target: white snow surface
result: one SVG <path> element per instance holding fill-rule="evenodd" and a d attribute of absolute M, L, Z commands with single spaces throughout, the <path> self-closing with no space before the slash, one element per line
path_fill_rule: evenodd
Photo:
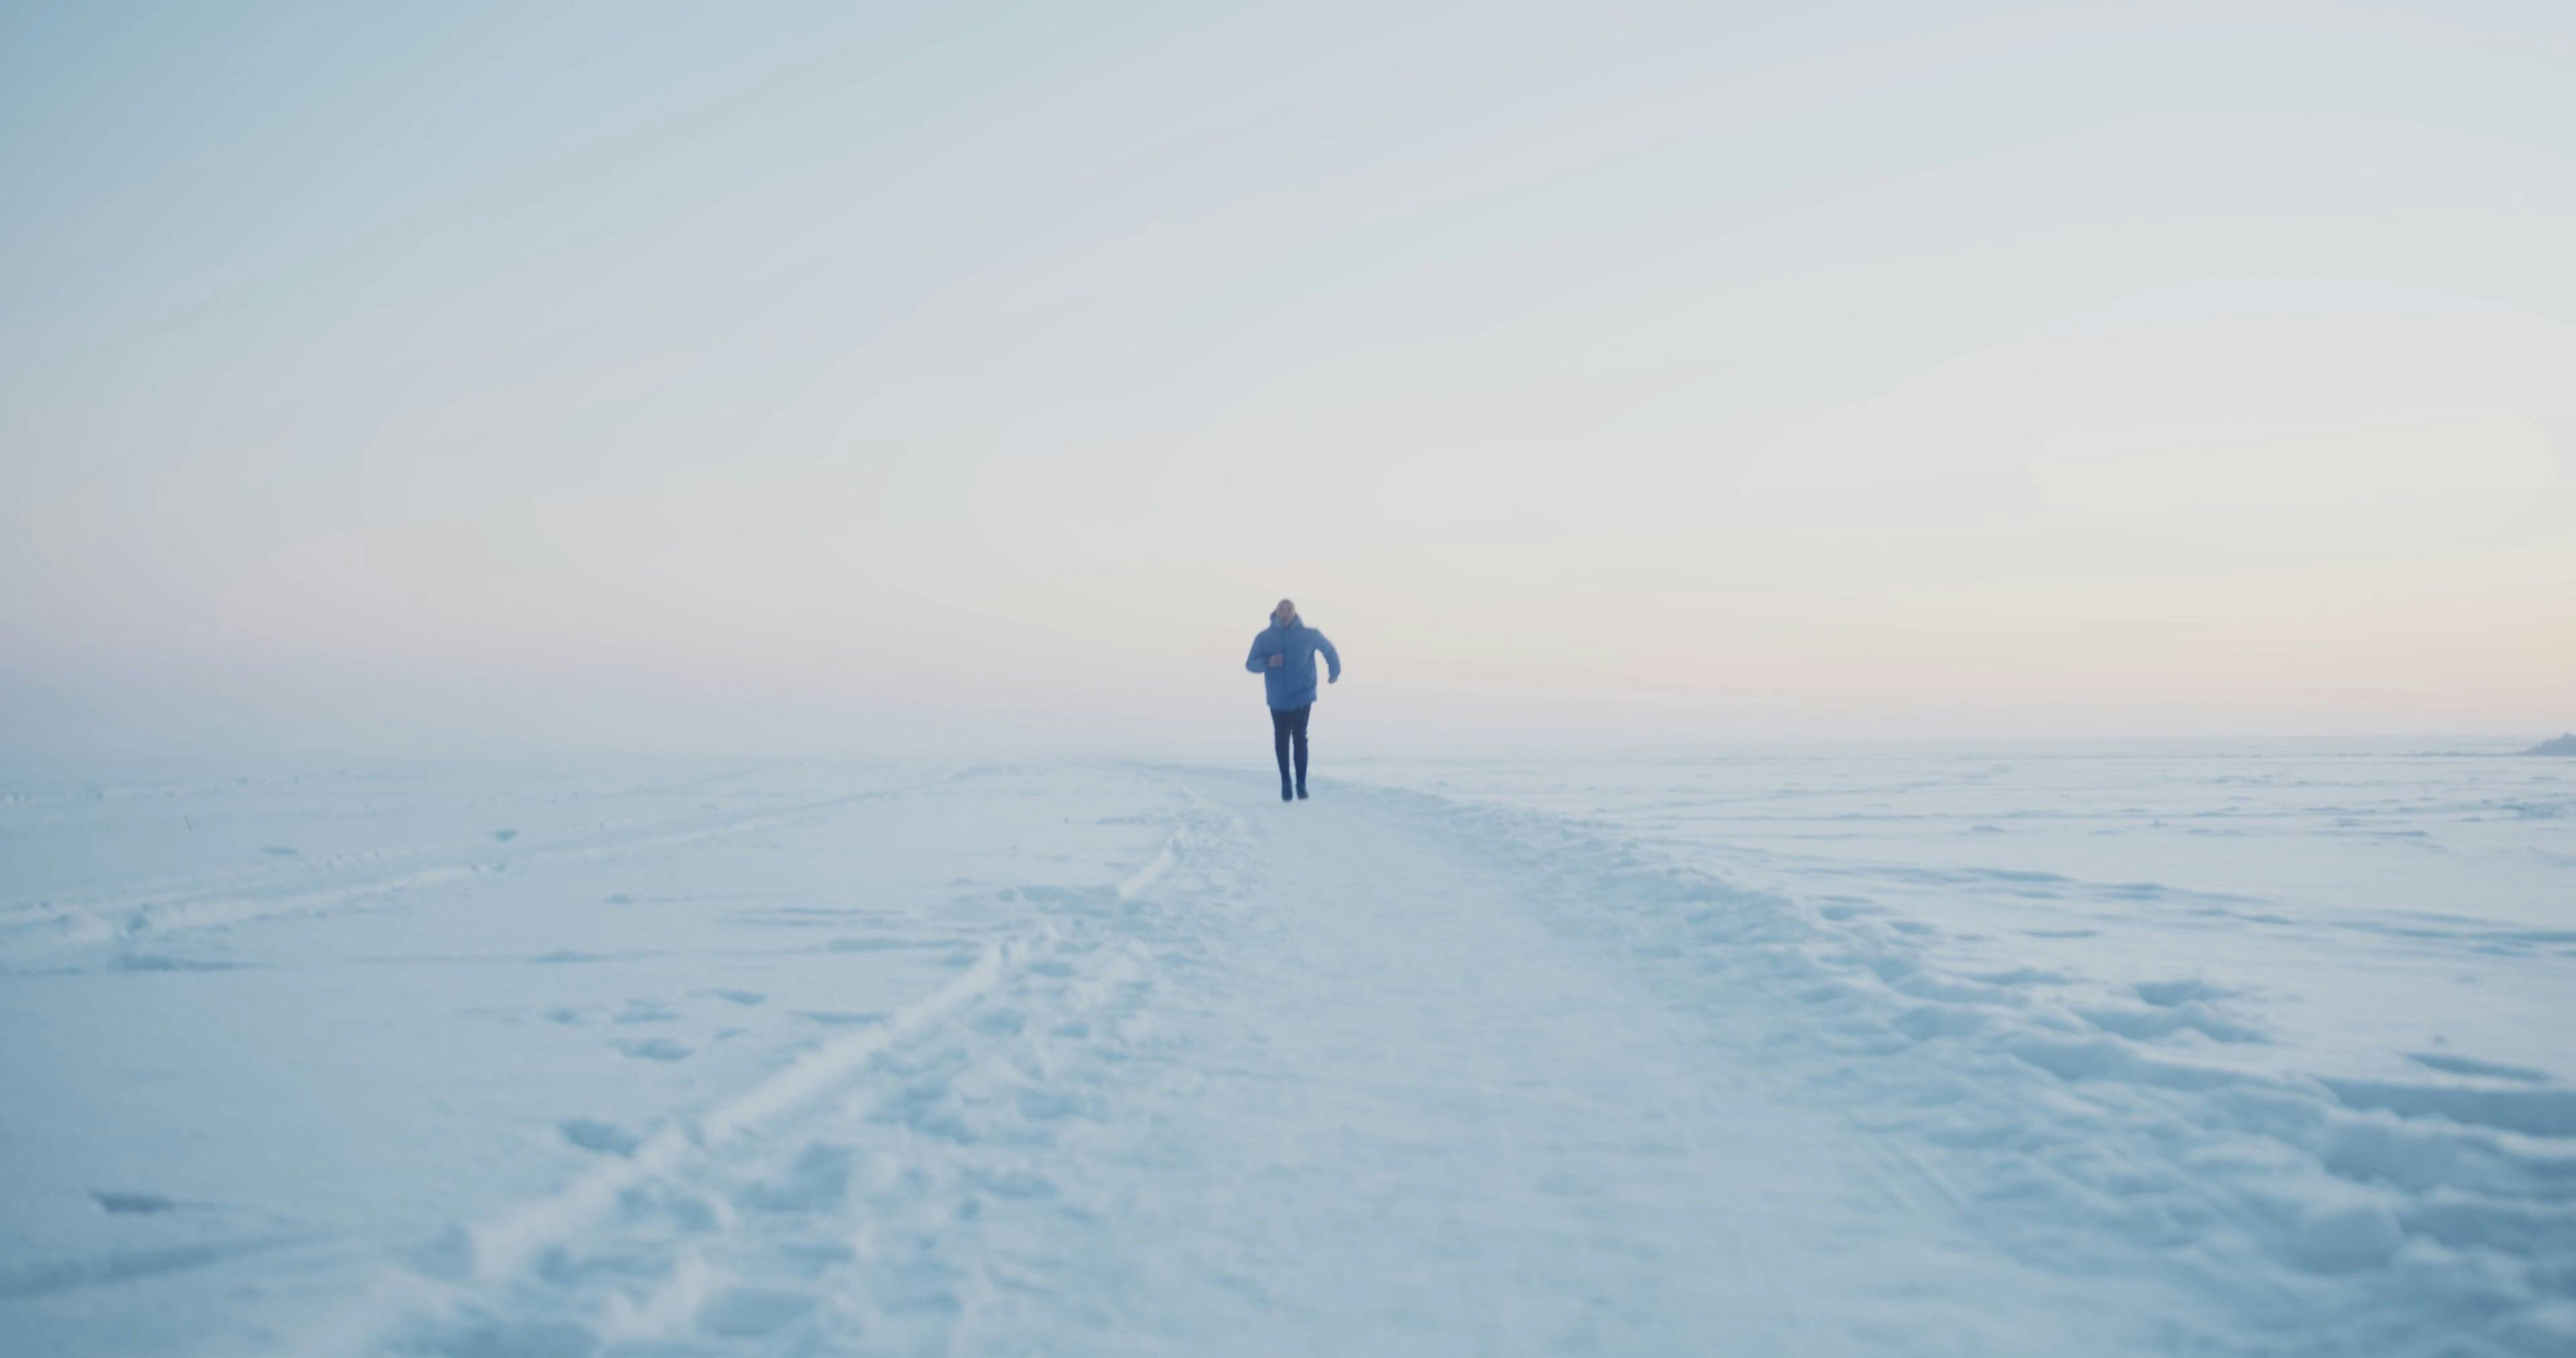
<path fill-rule="evenodd" d="M 855 764 L 315 767 L 296 770 L 0 770 L 0 1353 L 589 1355 L 913 1353 L 2576 1354 L 2576 765 L 2504 758 L 2256 750 L 2007 757 L 1986 753 L 1336 762 L 1320 731 L 1314 801 L 1281 805 L 1257 739 L 1242 766 Z"/>

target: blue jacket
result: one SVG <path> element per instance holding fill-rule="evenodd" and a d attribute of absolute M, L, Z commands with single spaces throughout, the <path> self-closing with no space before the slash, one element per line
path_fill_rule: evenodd
<path fill-rule="evenodd" d="M 1318 694 L 1313 661 L 1319 650 L 1328 664 L 1330 679 L 1338 681 L 1341 666 L 1337 652 L 1325 635 L 1297 620 L 1284 627 L 1273 625 L 1256 636 L 1246 662 L 1246 670 L 1264 675 L 1268 705 L 1275 710 L 1291 710 L 1311 705 Z M 1270 667 L 1269 656 L 1284 657 L 1279 667 Z"/>

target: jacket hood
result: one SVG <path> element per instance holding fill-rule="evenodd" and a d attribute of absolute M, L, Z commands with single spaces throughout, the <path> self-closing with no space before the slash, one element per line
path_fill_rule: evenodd
<path fill-rule="evenodd" d="M 1284 627 L 1292 629 L 1303 626 L 1302 615 L 1294 615 Z M 1265 617 L 1265 628 L 1278 628 L 1283 626 L 1275 620 L 1275 617 Z"/>

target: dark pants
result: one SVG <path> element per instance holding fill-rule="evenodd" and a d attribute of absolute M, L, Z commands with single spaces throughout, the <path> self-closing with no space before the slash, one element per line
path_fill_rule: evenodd
<path fill-rule="evenodd" d="M 1292 748 L 1293 756 L 1294 788 L 1302 790 L 1305 784 L 1308 759 L 1307 727 L 1311 709 L 1310 705 L 1291 709 L 1272 709 L 1270 714 L 1273 722 L 1275 751 L 1284 792 L 1291 788 Z"/>

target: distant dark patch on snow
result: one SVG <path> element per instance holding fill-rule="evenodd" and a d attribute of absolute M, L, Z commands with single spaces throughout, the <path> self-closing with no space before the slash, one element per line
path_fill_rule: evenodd
<path fill-rule="evenodd" d="M 882 1012 L 860 1011 L 798 1011 L 796 1016 L 811 1022 L 827 1026 L 853 1026 L 883 1022 L 886 1016 Z"/>
<path fill-rule="evenodd" d="M 2408 1055 L 2408 1059 L 2422 1066 L 2447 1073 L 2500 1079 L 2526 1083 L 2545 1083 L 2548 1075 L 2536 1069 L 2486 1061 L 2443 1053 L 2415 1053 Z"/>
<path fill-rule="evenodd" d="M 692 1054 L 692 1048 L 669 1038 L 655 1038 L 643 1041 L 622 1040 L 615 1043 L 619 1050 L 630 1057 L 665 1062 L 675 1062 L 685 1059 Z"/>
<path fill-rule="evenodd" d="M 640 1144 L 640 1139 L 611 1123 L 595 1119 L 575 1118 L 558 1123 L 560 1133 L 568 1143 L 585 1150 L 629 1157 Z"/>
<path fill-rule="evenodd" d="M 292 847 L 280 846 L 265 846 L 259 851 L 264 854 L 276 856 L 298 856 L 300 851 Z"/>
<path fill-rule="evenodd" d="M 764 992 L 736 989 L 720 989 L 709 992 L 714 996 L 745 1007 L 757 1006 L 765 1002 L 767 996 Z"/>
<path fill-rule="evenodd" d="M 174 1210 L 177 1205 L 170 1199 L 157 1193 L 125 1192 L 92 1189 L 89 1194 L 103 1211 L 112 1215 L 165 1213 Z"/>
<path fill-rule="evenodd" d="M 628 1002 L 624 1008 L 613 1020 L 616 1024 L 627 1025 L 674 1021 L 678 1016 L 676 1011 L 656 1001 L 645 999 L 635 999 Z"/>
<path fill-rule="evenodd" d="M 514 828 L 492 830 L 492 837 L 497 841 L 506 843 L 516 838 L 520 832 Z"/>
<path fill-rule="evenodd" d="M 2576 733 L 2566 733 L 2556 738 L 2544 741 L 2524 751 L 2524 755 L 2541 756 L 2576 756 Z"/>
<path fill-rule="evenodd" d="M 531 956 L 528 961 L 534 964 L 569 964 L 592 963 L 613 960 L 612 955 L 569 950 L 560 950 Z"/>
<path fill-rule="evenodd" d="M 615 893 L 604 898 L 604 903 L 612 905 L 625 905 L 633 903 L 633 898 L 625 893 Z"/>

